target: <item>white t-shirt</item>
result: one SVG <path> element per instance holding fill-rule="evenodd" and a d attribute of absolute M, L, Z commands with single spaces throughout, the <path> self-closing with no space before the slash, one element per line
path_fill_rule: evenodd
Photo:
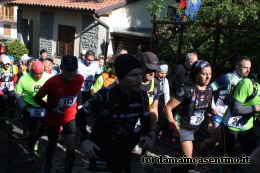
<path fill-rule="evenodd" d="M 95 75 L 97 75 L 101 73 L 99 66 L 95 63 L 94 62 L 88 66 L 87 66 L 80 61 L 78 61 L 78 68 L 77 73 L 82 75 L 84 78 L 84 82 L 82 86 L 81 91 L 88 92 L 86 91 L 90 91 L 94 81 Z"/>

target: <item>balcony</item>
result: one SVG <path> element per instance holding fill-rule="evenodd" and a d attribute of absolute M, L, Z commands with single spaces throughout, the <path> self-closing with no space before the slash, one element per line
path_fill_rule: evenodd
<path fill-rule="evenodd" d="M 9 15 L 9 16 L 4 15 L 0 15 L 0 21 L 2 22 L 13 23 L 17 23 L 17 16 L 13 16 Z"/>

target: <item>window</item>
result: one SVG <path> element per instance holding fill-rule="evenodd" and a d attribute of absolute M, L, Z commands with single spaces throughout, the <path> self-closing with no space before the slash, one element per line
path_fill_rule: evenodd
<path fill-rule="evenodd" d="M 57 54 L 60 56 L 69 55 L 67 54 L 73 55 L 74 53 L 74 43 L 75 31 L 75 27 L 60 25 L 58 27 L 58 39 L 57 50 Z"/>
<path fill-rule="evenodd" d="M 2 15 L 1 19 L 4 20 L 14 20 L 14 6 L 6 5 L 2 5 Z"/>
<path fill-rule="evenodd" d="M 11 25 L 4 24 L 4 35 L 12 36 L 11 35 Z"/>

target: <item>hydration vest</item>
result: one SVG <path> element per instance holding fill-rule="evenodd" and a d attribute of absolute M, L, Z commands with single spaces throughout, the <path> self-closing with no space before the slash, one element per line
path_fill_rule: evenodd
<path fill-rule="evenodd" d="M 247 102 L 253 99 L 254 99 L 255 95 L 256 97 L 258 93 L 257 78 L 256 80 L 257 77 L 253 75 L 250 75 L 246 77 L 246 78 L 250 79 L 253 85 L 253 93 L 249 96 L 247 97 L 245 101 Z M 224 100 L 224 103 L 227 105 L 232 106 L 233 101 L 234 103 L 233 97 L 235 90 L 235 85 L 233 85 L 231 84 L 229 93 Z"/>
<path fill-rule="evenodd" d="M 185 101 L 179 106 L 177 108 L 177 112 L 175 113 L 179 114 L 180 113 L 182 115 L 188 115 L 190 118 L 194 113 L 194 111 L 203 109 L 207 109 L 209 107 L 201 108 L 198 105 L 199 102 L 200 104 L 200 100 L 199 100 L 201 97 L 200 93 L 198 89 L 194 83 L 187 82 L 186 84 L 185 82 L 185 93 L 190 93 L 189 95 L 189 99 Z M 208 102 L 204 104 L 206 104 L 211 103 L 212 93 L 212 88 L 208 85 L 206 88 L 205 97 L 206 95 L 205 101 Z"/>
<path fill-rule="evenodd" d="M 13 67 L 11 64 L 10 67 L 10 71 L 5 73 L 2 69 L 1 67 L 0 70 L 0 78 L 1 86 L 0 86 L 2 91 L 4 92 L 9 91 L 13 91 L 14 89 L 14 84 L 13 80 L 14 81 Z"/>
<path fill-rule="evenodd" d="M 157 87 L 155 87 L 155 82 L 153 78 L 152 80 L 151 86 L 149 90 L 150 91 L 147 91 L 148 98 L 149 102 L 149 107 L 151 107 L 154 101 L 154 97 L 157 92 Z"/>

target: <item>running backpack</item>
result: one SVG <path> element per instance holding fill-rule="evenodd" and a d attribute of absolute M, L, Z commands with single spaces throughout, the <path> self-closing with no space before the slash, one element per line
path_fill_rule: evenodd
<path fill-rule="evenodd" d="M 10 65 L 10 71 L 9 80 L 7 81 L 5 81 L 6 77 L 4 71 L 3 73 L 1 66 L 0 69 L 0 82 L 8 82 L 13 81 L 14 76 L 13 71 L 13 67 L 14 66 Z"/>
<path fill-rule="evenodd" d="M 252 75 L 245 77 L 249 79 L 250 79 L 253 85 L 253 93 L 249 96 L 247 97 L 245 101 L 247 102 L 253 99 L 254 99 L 254 98 L 258 93 L 258 89 L 256 76 Z M 230 87 L 230 91 L 229 93 L 223 101 L 224 103 L 225 104 L 229 106 L 231 106 L 231 105 L 234 101 L 234 99 L 233 98 L 236 87 L 237 86 L 231 85 Z"/>
<path fill-rule="evenodd" d="M 194 112 L 194 110 L 196 110 L 197 103 L 199 102 L 200 97 L 199 90 L 196 86 L 195 84 L 189 82 L 185 83 L 186 87 L 185 88 L 187 89 L 185 89 L 188 94 L 188 92 L 190 93 L 189 98 L 184 104 L 184 102 L 177 106 L 175 112 L 174 111 L 175 116 L 180 113 L 182 112 L 187 115 L 192 116 Z M 208 103 L 212 102 L 210 101 L 212 97 L 212 88 L 208 85 L 206 89 L 206 97 L 208 98 L 205 98 Z M 188 107 L 184 106 L 184 105 L 188 104 Z"/>

